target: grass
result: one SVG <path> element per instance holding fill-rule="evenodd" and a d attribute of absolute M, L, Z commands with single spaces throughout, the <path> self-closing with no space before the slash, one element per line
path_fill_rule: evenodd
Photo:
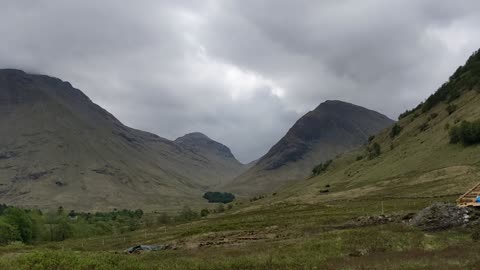
<path fill-rule="evenodd" d="M 265 204 L 245 213 L 243 209 L 189 223 L 141 230 L 121 235 L 83 239 L 72 239 L 56 243 L 39 244 L 32 246 L 13 245 L 1 248 L 0 269 L 30 270 L 57 269 L 253 269 L 422 269 L 433 269 L 434 265 L 442 269 L 456 269 L 453 267 L 467 267 L 480 259 L 474 254 L 467 260 L 461 259 L 465 256 L 457 256 L 459 249 L 471 254 L 469 250 L 480 245 L 470 240 L 470 231 L 465 229 L 431 233 L 426 233 L 415 228 L 401 223 L 394 223 L 361 227 L 353 226 L 340 226 L 350 222 L 360 216 L 381 215 L 382 205 L 384 213 L 390 215 L 402 215 L 422 208 L 430 203 L 430 199 L 392 199 L 380 201 L 373 197 L 355 201 L 332 201 L 327 204 Z M 128 246 L 139 244 L 160 244 L 163 243 L 175 243 L 180 249 L 136 255 L 126 255 L 121 252 Z M 426 258 L 438 258 L 437 262 L 430 264 Z M 440 254 L 451 254 L 450 258 Z M 386 261 L 397 261 L 391 265 Z"/>

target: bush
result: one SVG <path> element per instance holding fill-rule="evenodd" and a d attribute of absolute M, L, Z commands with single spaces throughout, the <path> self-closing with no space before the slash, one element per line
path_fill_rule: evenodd
<path fill-rule="evenodd" d="M 324 163 L 322 163 L 316 166 L 312 169 L 312 176 L 317 176 L 326 171 L 332 162 L 332 160 L 329 160 Z"/>
<path fill-rule="evenodd" d="M 446 108 L 446 110 L 450 116 L 452 114 L 457 110 L 457 106 L 454 104 L 449 104 Z"/>
<path fill-rule="evenodd" d="M 477 120 L 473 122 L 464 121 L 459 125 L 452 128 L 449 133 L 450 137 L 450 143 L 454 144 L 461 143 L 466 146 L 480 143 L 480 120 Z"/>
<path fill-rule="evenodd" d="M 200 214 L 201 217 L 205 217 L 209 215 L 210 213 L 211 212 L 207 209 L 202 209 L 200 213 Z"/>
<path fill-rule="evenodd" d="M 369 159 L 373 159 L 381 155 L 381 146 L 377 143 L 376 142 L 371 146 L 367 147 L 367 150 Z"/>
<path fill-rule="evenodd" d="M 203 196 L 203 198 L 207 199 L 209 203 L 222 203 L 226 204 L 232 202 L 235 198 L 235 197 L 232 193 L 224 192 L 206 192 Z"/>
<path fill-rule="evenodd" d="M 390 132 L 390 136 L 392 139 L 396 137 L 398 135 L 399 135 L 403 128 L 396 123 L 392 128 Z"/>
<path fill-rule="evenodd" d="M 187 221 L 191 221 L 197 219 L 199 215 L 198 214 L 197 212 L 193 211 L 190 207 L 186 206 L 182 209 L 182 211 L 175 217 L 176 221 L 182 222 Z"/>

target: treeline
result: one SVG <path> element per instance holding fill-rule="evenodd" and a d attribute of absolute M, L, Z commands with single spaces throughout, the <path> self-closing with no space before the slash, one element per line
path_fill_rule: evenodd
<path fill-rule="evenodd" d="M 103 212 L 89 213 L 70 211 L 66 211 L 61 207 L 54 211 L 47 211 L 23 209 L 0 204 L 0 245 L 5 245 L 17 241 L 29 244 L 53 241 L 62 241 L 71 238 L 85 238 L 104 235 L 121 234 L 133 231 L 142 228 L 148 228 L 161 225 L 176 224 L 192 221 L 216 213 L 222 213 L 233 208 L 232 204 L 227 205 L 219 204 L 213 209 L 203 209 L 197 212 L 186 205 L 180 212 L 170 214 L 157 212 L 146 214 L 141 210 L 114 210 L 110 212 Z"/>
<path fill-rule="evenodd" d="M 460 96 L 462 92 L 474 89 L 480 87 L 480 50 L 473 53 L 464 65 L 459 67 L 451 77 L 433 94 L 423 103 L 422 103 L 413 110 L 408 110 L 400 115 L 399 119 L 404 118 L 421 108 L 421 112 L 427 112 L 436 105 L 442 102 L 449 104 Z"/>
<path fill-rule="evenodd" d="M 30 210 L 7 206 L 3 204 L 0 207 L 0 244 L 4 245 L 16 241 L 20 241 L 28 244 L 36 242 L 55 241 L 62 241 L 69 238 L 73 238 L 88 237 L 98 235 L 103 235 L 117 232 L 121 233 L 136 230 L 140 226 L 143 213 L 142 209 L 133 211 L 129 210 L 114 211 L 106 213 L 77 213 L 73 211 L 66 213 L 61 206 L 55 211 L 43 212 L 39 210 Z"/>

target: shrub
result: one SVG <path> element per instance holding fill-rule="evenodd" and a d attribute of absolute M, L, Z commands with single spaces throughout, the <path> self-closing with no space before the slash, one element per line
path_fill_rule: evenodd
<path fill-rule="evenodd" d="M 356 161 L 359 161 L 363 159 L 363 157 L 364 156 L 360 155 L 356 157 Z"/>
<path fill-rule="evenodd" d="M 190 207 L 186 206 L 185 206 L 176 218 L 176 221 L 181 221 L 179 222 L 188 221 L 194 220 L 198 218 L 198 213 L 192 210 Z"/>
<path fill-rule="evenodd" d="M 202 209 L 200 212 L 200 216 L 203 217 L 205 217 L 209 215 L 210 213 L 211 212 L 207 209 Z"/>
<path fill-rule="evenodd" d="M 391 129 L 390 133 L 390 137 L 393 138 L 394 138 L 398 135 L 399 135 L 403 128 L 396 123 Z"/>
<path fill-rule="evenodd" d="M 369 159 L 373 159 L 381 155 L 381 146 L 377 143 L 376 142 L 371 146 L 367 147 L 367 150 Z"/>
<path fill-rule="evenodd" d="M 446 110 L 450 116 L 452 114 L 457 110 L 457 106 L 454 104 L 449 104 L 446 108 Z"/>
<path fill-rule="evenodd" d="M 224 192 L 206 192 L 203 197 L 203 198 L 207 199 L 209 203 L 224 203 L 224 204 L 232 202 L 235 198 L 235 197 L 232 193 Z"/>
<path fill-rule="evenodd" d="M 326 171 L 332 162 L 332 160 L 329 160 L 316 166 L 312 169 L 312 176 L 317 176 Z"/>
<path fill-rule="evenodd" d="M 464 121 L 459 125 L 452 128 L 449 133 L 450 137 L 450 143 L 454 144 L 461 143 L 466 146 L 480 143 L 480 120 L 477 120 L 473 122 Z"/>

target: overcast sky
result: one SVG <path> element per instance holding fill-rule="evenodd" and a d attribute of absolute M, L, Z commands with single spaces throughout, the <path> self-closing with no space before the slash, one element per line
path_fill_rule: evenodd
<path fill-rule="evenodd" d="M 237 0 L 144 1 L 92 0 L 73 1 L 65 0 L 0 0 L 0 66 L 51 75 L 69 81 L 84 92 L 95 102 L 108 110 L 127 125 L 173 139 L 188 132 L 199 131 L 227 145 L 241 161 L 246 162 L 260 157 L 283 135 L 300 116 L 327 99 L 344 100 L 376 110 L 396 119 L 399 113 L 416 105 L 436 90 L 471 53 L 480 47 L 480 1 L 422 0 L 342 0 Z"/>

